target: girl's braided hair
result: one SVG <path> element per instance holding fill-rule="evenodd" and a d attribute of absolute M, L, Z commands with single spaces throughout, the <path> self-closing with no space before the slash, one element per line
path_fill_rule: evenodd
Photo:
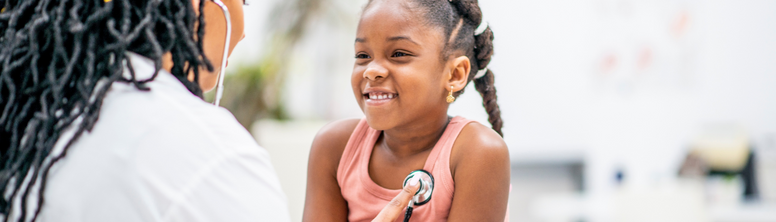
<path fill-rule="evenodd" d="M 200 69 L 214 70 L 203 52 L 204 19 L 202 14 L 196 12 L 191 0 L 0 0 L 1 9 L 0 16 L 0 149 L 0 190 L 4 194 L 0 200 L 0 214 L 5 221 L 17 220 L 27 221 L 36 219 L 45 201 L 44 192 L 49 171 L 54 164 L 65 156 L 69 147 L 76 141 L 83 132 L 91 130 L 98 118 L 102 102 L 112 83 L 117 81 L 131 83 L 139 90 L 150 90 L 145 84 L 154 79 L 161 68 L 162 56 L 168 52 L 172 54 L 173 66 L 170 72 L 194 94 L 202 98 L 202 91 L 197 83 Z M 131 78 L 124 78 L 122 74 L 125 64 L 131 64 L 126 54 L 131 51 L 153 60 L 157 71 L 150 79 L 136 79 L 132 67 L 128 65 Z M 75 132 L 69 141 L 58 141 L 68 127 Z M 37 209 L 28 209 L 28 200 L 32 198 L 37 198 Z M 66 144 L 62 150 L 52 150 L 57 142 Z M 21 205 L 13 206 L 14 198 L 21 198 Z M 33 189 L 37 189 L 38 196 L 30 195 Z M 189 73 L 193 74 L 193 81 L 188 80 Z M 202 0 L 199 7 L 205 6 Z"/>

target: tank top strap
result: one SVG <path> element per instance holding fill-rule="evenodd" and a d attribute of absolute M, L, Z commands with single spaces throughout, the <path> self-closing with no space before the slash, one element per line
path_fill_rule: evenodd
<path fill-rule="evenodd" d="M 339 163 L 336 176 L 339 183 L 343 183 L 344 177 L 350 172 L 356 169 L 361 159 L 363 159 L 364 151 L 360 147 L 364 146 L 364 143 L 368 143 L 374 133 L 375 130 L 368 126 L 366 119 L 361 119 L 356 127 L 353 131 L 348 141 L 340 159 L 340 163 Z"/>
<path fill-rule="evenodd" d="M 452 192 L 454 189 L 453 178 L 450 169 L 450 157 L 452 148 L 459 134 L 466 125 L 472 121 L 460 116 L 457 116 L 451 119 L 443 134 L 429 155 L 423 169 L 430 172 L 434 175 L 436 183 L 442 184 L 448 190 Z"/>

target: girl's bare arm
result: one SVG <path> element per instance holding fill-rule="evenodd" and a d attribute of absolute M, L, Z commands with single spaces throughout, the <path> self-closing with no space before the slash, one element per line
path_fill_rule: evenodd
<path fill-rule="evenodd" d="M 347 204 L 342 195 L 336 177 L 337 168 L 342 154 L 349 138 L 359 121 L 358 119 L 351 119 L 333 122 L 323 127 L 316 136 L 312 145 L 308 163 L 307 187 L 303 221 L 307 222 L 346 221 L 348 212 Z"/>
<path fill-rule="evenodd" d="M 455 183 L 455 189 L 448 222 L 460 221 L 483 221 L 504 222 L 506 214 L 510 182 L 510 163 L 508 150 L 504 141 L 496 132 L 481 124 L 474 122 L 467 125 L 463 130 L 456 141 L 451 154 L 451 170 Z"/>

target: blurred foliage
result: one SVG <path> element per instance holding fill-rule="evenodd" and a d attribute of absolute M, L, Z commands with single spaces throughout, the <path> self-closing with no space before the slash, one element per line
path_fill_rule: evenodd
<path fill-rule="evenodd" d="M 240 124 L 249 129 L 254 121 L 260 118 L 287 119 L 287 116 L 283 109 L 282 103 L 272 103 L 278 99 L 276 90 L 279 91 L 279 87 L 272 87 L 271 81 L 276 80 L 266 72 L 267 68 L 260 66 L 267 63 L 258 63 L 261 65 L 249 66 L 242 66 L 238 68 L 225 77 L 224 84 L 224 95 L 220 104 L 231 111 Z"/>
<path fill-rule="evenodd" d="M 250 65 L 244 65 L 225 76 L 224 89 L 224 94 L 221 105 L 231 111 L 239 122 L 247 129 L 251 130 L 251 126 L 257 119 L 266 118 L 285 120 L 289 118 L 281 100 L 285 74 L 295 46 L 304 38 L 308 31 L 311 23 L 319 19 L 336 18 L 343 20 L 342 15 L 334 4 L 334 0 L 279 0 L 271 11 L 268 27 L 266 34 L 270 36 L 266 53 L 261 60 Z"/>

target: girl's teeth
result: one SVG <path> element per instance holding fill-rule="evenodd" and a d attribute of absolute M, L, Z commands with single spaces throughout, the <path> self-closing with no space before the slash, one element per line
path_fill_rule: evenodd
<path fill-rule="evenodd" d="M 370 93 L 368 96 L 369 99 L 391 99 L 395 97 L 394 94 L 376 94 Z"/>

